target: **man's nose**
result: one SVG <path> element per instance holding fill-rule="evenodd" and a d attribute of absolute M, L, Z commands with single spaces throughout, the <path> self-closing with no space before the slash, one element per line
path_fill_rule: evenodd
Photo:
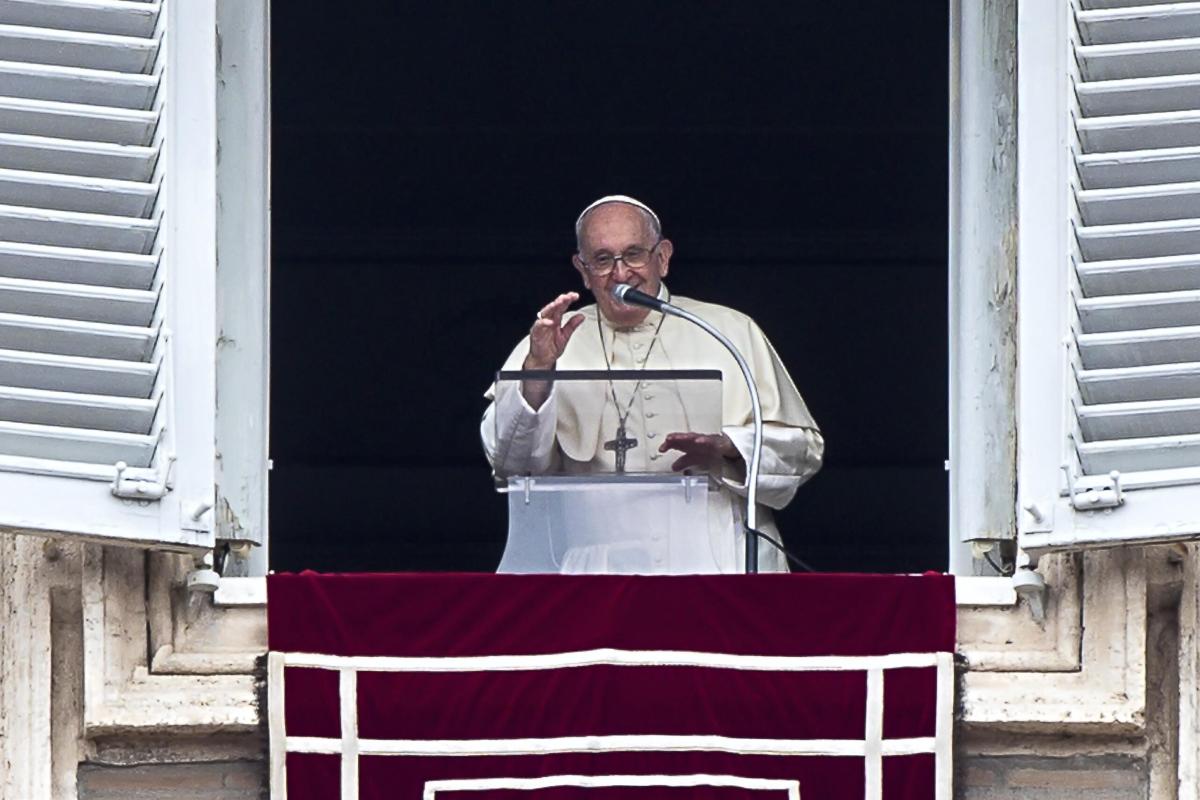
<path fill-rule="evenodd" d="M 623 258 L 618 258 L 615 262 L 613 268 L 612 277 L 615 283 L 625 283 L 629 277 L 633 272 Z"/>

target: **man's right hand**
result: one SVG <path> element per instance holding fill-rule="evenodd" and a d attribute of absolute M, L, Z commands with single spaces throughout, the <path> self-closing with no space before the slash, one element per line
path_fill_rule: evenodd
<path fill-rule="evenodd" d="M 569 292 L 560 295 L 540 310 L 529 334 L 530 350 L 523 364 L 524 370 L 552 370 L 563 353 L 571 336 L 586 318 L 580 313 L 563 324 L 562 318 L 570 304 L 579 299 L 578 293 Z M 537 411 L 544 404 L 551 391 L 551 381 L 537 381 L 527 380 L 522 383 L 522 393 L 530 407 Z"/>
<path fill-rule="evenodd" d="M 530 349 L 522 368 L 529 370 L 552 370 L 565 350 L 568 342 L 575 331 L 584 321 L 585 317 L 579 313 L 563 324 L 563 315 L 571 304 L 579 299 L 579 293 L 569 292 L 560 295 L 540 310 L 529 334 Z"/>

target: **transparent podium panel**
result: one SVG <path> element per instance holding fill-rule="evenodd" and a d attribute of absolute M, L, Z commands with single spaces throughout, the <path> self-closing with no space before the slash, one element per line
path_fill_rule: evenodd
<path fill-rule="evenodd" d="M 498 452 L 505 455 L 501 478 L 517 475 L 612 475 L 668 473 L 681 452 L 659 452 L 662 442 L 672 433 L 720 434 L 722 421 L 722 383 L 720 370 L 562 370 L 554 371 L 502 371 L 496 375 L 494 426 Z M 537 406 L 537 420 L 528 419 L 533 406 Z"/>
<path fill-rule="evenodd" d="M 596 477 L 536 476 L 510 478 L 499 490 L 508 494 L 509 522 L 507 543 L 498 573 L 559 573 L 678 574 L 719 572 L 708 531 L 709 478 L 701 475 L 657 475 L 623 476 L 609 475 Z"/>

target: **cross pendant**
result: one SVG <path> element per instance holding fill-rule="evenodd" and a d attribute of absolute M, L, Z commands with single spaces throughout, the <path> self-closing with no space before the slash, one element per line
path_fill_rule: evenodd
<path fill-rule="evenodd" d="M 626 464 L 626 452 L 637 445 L 637 440 L 626 435 L 624 419 L 619 424 L 614 439 L 604 442 L 604 449 L 615 452 L 615 473 L 624 473 Z"/>

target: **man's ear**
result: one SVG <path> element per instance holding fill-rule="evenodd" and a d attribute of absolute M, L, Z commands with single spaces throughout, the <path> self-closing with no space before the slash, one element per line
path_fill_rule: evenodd
<path fill-rule="evenodd" d="M 572 256 L 572 263 L 580 274 L 585 288 L 591 291 L 590 280 L 590 274 L 577 254 Z"/>
<path fill-rule="evenodd" d="M 659 243 L 657 252 L 660 259 L 660 265 L 659 277 L 662 278 L 666 277 L 668 273 L 670 260 L 673 254 L 673 243 L 668 239 L 664 239 Z"/>

